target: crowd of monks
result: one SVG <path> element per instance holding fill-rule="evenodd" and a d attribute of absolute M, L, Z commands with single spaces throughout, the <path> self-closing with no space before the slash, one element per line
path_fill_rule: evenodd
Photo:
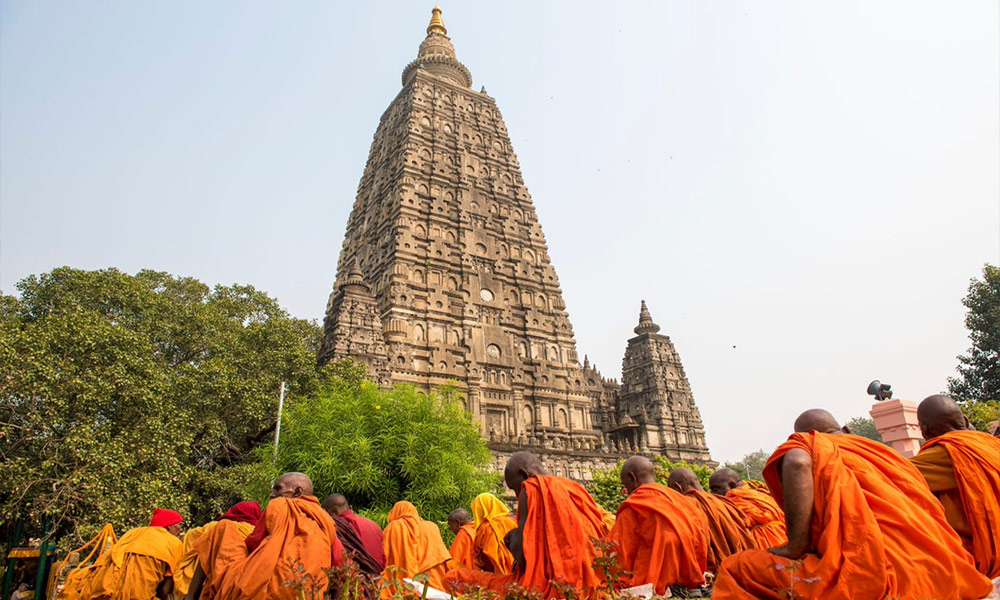
<path fill-rule="evenodd" d="M 572 588 L 582 598 L 606 597 L 610 591 L 651 585 L 658 597 L 679 590 L 709 590 L 715 599 L 972 600 L 989 597 L 1000 580 L 1000 439 L 973 429 L 951 397 L 934 395 L 920 403 L 917 416 L 926 442 L 918 455 L 908 460 L 885 444 L 850 434 L 826 410 L 808 410 L 795 421 L 793 434 L 771 456 L 763 471 L 764 482 L 742 481 L 739 473 L 725 467 L 712 474 L 707 492 L 690 469 L 675 469 L 665 484 L 657 483 L 655 465 L 645 457 L 629 457 L 619 472 L 625 498 L 615 516 L 602 509 L 580 483 L 548 474 L 537 455 L 517 452 L 507 462 L 503 479 L 517 500 L 514 511 L 492 494 L 482 494 L 447 517 L 455 541 L 447 548 L 436 523 L 422 519 L 414 505 L 402 500 L 391 509 L 385 529 L 353 512 L 345 496 L 336 493 L 320 503 L 306 474 L 288 473 L 276 480 L 264 511 L 254 502 L 241 502 L 214 521 L 180 535 L 181 515 L 158 508 L 148 525 L 128 532 L 94 563 L 71 572 L 60 594 L 60 600 L 150 600 L 172 596 L 179 600 L 248 600 L 318 598 L 330 590 L 329 574 L 339 568 L 381 583 L 376 588 L 383 599 L 413 592 L 412 580 L 455 594 L 491 592 L 507 598 L 521 588 L 545 598 L 565 597 Z"/>

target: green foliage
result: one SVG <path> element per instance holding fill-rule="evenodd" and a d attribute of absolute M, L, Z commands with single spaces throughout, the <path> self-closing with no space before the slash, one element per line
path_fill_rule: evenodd
<path fill-rule="evenodd" d="M 614 469 L 593 471 L 593 479 L 588 485 L 588 490 L 597 503 L 607 510 L 615 513 L 626 497 L 620 478 L 621 467 L 624 461 L 620 461 Z M 675 463 L 661 456 L 651 458 L 656 466 L 656 482 L 666 485 L 671 472 L 678 468 L 688 468 L 695 473 L 704 490 L 708 491 L 708 481 L 712 471 L 709 467 L 699 464 L 694 464 L 683 461 Z"/>
<path fill-rule="evenodd" d="M 968 310 L 965 320 L 972 345 L 965 355 L 958 357 L 959 363 L 958 367 L 959 377 L 948 379 L 949 393 L 967 408 L 967 415 L 980 430 L 1000 414 L 1000 268 L 986 263 L 983 272 L 983 278 L 971 280 L 967 295 L 962 302 Z M 978 409 L 974 408 L 981 403 L 986 403 L 985 407 Z"/>
<path fill-rule="evenodd" d="M 264 293 L 246 285 L 210 288 L 197 280 L 144 270 L 133 276 L 115 270 L 85 271 L 64 267 L 19 282 L 20 298 L 0 296 L 0 534 L 6 539 L 15 518 L 23 514 L 36 530 L 43 514 L 52 517 L 67 544 L 89 537 L 108 521 L 119 531 L 146 522 L 154 506 L 174 508 L 195 522 L 217 515 L 248 486 L 265 478 L 253 449 L 267 441 L 274 428 L 279 382 L 288 382 L 288 404 L 316 390 L 315 347 L 321 333 L 315 324 L 292 318 Z"/>
<path fill-rule="evenodd" d="M 771 454 L 762 449 L 747 454 L 739 461 L 732 463 L 726 463 L 725 466 L 738 472 L 744 480 L 752 480 L 763 481 L 762 471 Z"/>
<path fill-rule="evenodd" d="M 881 434 L 875 426 L 873 419 L 861 416 L 853 418 L 846 423 L 846 425 L 852 434 L 860 436 L 877 442 L 884 443 L 884 441 Z"/>
<path fill-rule="evenodd" d="M 489 472 L 490 454 L 476 426 L 452 387 L 426 394 L 411 386 L 398 386 L 391 390 L 383 390 L 362 379 L 363 369 L 342 363 L 333 367 L 342 375 L 323 385 L 318 393 L 287 411 L 282 423 L 282 436 L 278 452 L 277 471 L 303 471 L 311 477 L 318 497 L 337 492 L 345 494 L 353 505 L 378 522 L 384 524 L 386 515 L 396 501 L 405 499 L 415 504 L 423 518 L 442 523 L 453 508 L 467 505 L 475 495 L 493 488 L 497 476 Z"/>

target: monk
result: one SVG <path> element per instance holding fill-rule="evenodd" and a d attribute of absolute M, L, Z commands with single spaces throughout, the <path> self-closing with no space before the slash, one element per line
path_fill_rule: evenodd
<path fill-rule="evenodd" d="M 923 400 L 918 406 L 917 417 L 925 442 L 920 451 L 911 461 L 924 477 L 931 490 L 943 505 L 946 519 L 961 538 L 964 547 L 973 555 L 978 571 L 991 578 L 1000 578 L 1000 439 L 974 429 L 953 399 L 944 395 L 934 395 Z"/>
<path fill-rule="evenodd" d="M 362 574 L 374 577 L 379 576 L 384 568 L 384 564 L 377 561 L 368 551 L 362 539 L 357 532 L 353 523 L 345 518 L 344 513 L 336 513 L 336 503 L 329 501 L 338 494 L 327 497 L 321 505 L 332 518 L 336 526 L 337 537 L 344 549 L 345 553 L 358 567 Z M 380 527 L 378 530 L 380 539 L 382 533 Z M 372 522 L 375 527 L 379 527 Z M 363 518 L 358 516 L 359 520 Z"/>
<path fill-rule="evenodd" d="M 388 581 L 411 578 L 418 574 L 427 574 L 429 586 L 440 590 L 445 590 L 444 578 L 447 568 L 447 564 L 451 557 L 441 537 L 440 531 L 437 525 L 421 518 L 415 506 L 408 501 L 400 501 L 394 505 L 388 516 L 388 524 L 385 530 L 385 545 L 386 567 L 382 577 Z M 387 592 L 391 595 L 391 588 L 386 587 L 383 591 L 384 598 Z"/>
<path fill-rule="evenodd" d="M 179 592 L 181 585 L 175 585 L 175 598 L 182 597 L 188 600 L 202 598 L 208 599 L 215 597 L 225 569 L 230 564 L 247 556 L 245 541 L 260 520 L 262 514 L 258 502 L 241 502 L 236 504 L 216 520 L 210 522 L 201 528 L 200 534 L 190 545 L 194 555 L 193 559 L 194 569 L 188 579 L 183 596 Z M 181 562 L 180 572 L 185 571 L 185 563 L 188 558 L 187 549 L 190 531 L 185 537 L 185 554 Z"/>
<path fill-rule="evenodd" d="M 148 527 L 135 528 L 127 532 L 114 544 L 110 550 L 99 558 L 80 597 L 92 600 L 150 600 L 154 598 L 166 598 L 172 591 L 172 574 L 176 571 L 184 548 L 179 536 L 183 517 L 175 511 L 158 508 L 154 511 Z"/>
<path fill-rule="evenodd" d="M 448 569 L 475 568 L 475 548 L 476 524 L 472 522 L 468 511 L 462 507 L 451 512 L 448 517 L 448 527 L 456 535 L 450 548 L 451 559 L 448 565 Z"/>
<path fill-rule="evenodd" d="M 502 574 L 508 574 L 512 572 L 514 559 L 504 542 L 504 538 L 509 532 L 517 527 L 517 522 L 508 517 L 509 511 L 506 505 L 495 496 L 489 493 L 483 493 L 474 498 L 470 504 L 475 531 L 474 548 L 474 567 L 486 572 Z"/>
<path fill-rule="evenodd" d="M 366 552 L 380 565 L 380 570 L 384 567 L 385 563 L 383 530 L 372 520 L 355 513 L 344 495 L 339 493 L 333 493 L 324 500 L 323 506 L 329 513 L 338 515 L 351 524 L 355 532 L 360 539 Z"/>
<path fill-rule="evenodd" d="M 645 457 L 633 456 L 623 463 L 620 478 L 628 496 L 617 512 L 615 523 L 608 539 L 615 544 L 620 567 L 627 573 L 621 587 L 632 587 L 652 583 L 658 596 L 665 595 L 669 587 L 677 585 L 687 588 L 694 588 L 704 585 L 708 546 L 708 523 L 703 513 L 679 493 L 655 481 L 655 465 Z"/>
<path fill-rule="evenodd" d="M 712 573 L 717 572 L 725 558 L 735 553 L 754 548 L 754 540 L 750 530 L 750 524 L 746 517 L 730 500 L 705 492 L 695 473 L 688 468 L 678 468 L 672 471 L 668 479 L 668 487 L 683 494 L 685 499 L 699 508 L 707 519 L 708 547 L 706 570 Z"/>
<path fill-rule="evenodd" d="M 330 585 L 325 571 L 344 564 L 343 548 L 337 537 L 335 524 L 313 495 L 313 484 L 305 474 L 292 472 L 284 474 L 275 481 L 270 494 L 270 500 L 254 530 L 245 540 L 247 555 L 230 563 L 225 569 L 216 597 L 222 600 L 297 600 L 301 595 L 320 597 Z"/>
<path fill-rule="evenodd" d="M 885 598 L 904 600 L 956 600 L 985 598 L 993 589 L 990 580 L 976 571 L 972 558 L 964 549 L 957 534 L 948 526 L 942 506 L 933 496 L 916 468 L 889 446 L 848 433 L 827 411 L 815 409 L 804 412 L 795 422 L 795 433 L 772 454 L 764 469 L 765 480 L 786 515 L 788 544 L 777 548 L 742 552 L 725 560 L 713 590 L 713 600 L 761 598 L 772 599 L 875 600 Z"/>
<path fill-rule="evenodd" d="M 563 592 L 551 582 L 575 588 L 583 597 L 588 597 L 605 582 L 592 565 L 599 554 L 591 540 L 601 538 L 604 530 L 601 510 L 582 486 L 568 479 L 548 475 L 539 458 L 530 452 L 516 452 L 509 459 L 504 472 L 505 483 L 518 497 L 518 526 L 507 534 L 505 542 L 515 561 L 514 573 L 508 574 L 489 574 L 472 570 L 459 570 L 449 575 L 450 590 L 465 591 L 479 586 L 502 594 L 511 582 L 543 594 L 544 598 L 563 597 Z"/>
<path fill-rule="evenodd" d="M 711 493 L 730 499 L 741 511 L 751 524 L 750 531 L 755 541 L 755 548 L 762 549 L 784 545 L 787 541 L 783 511 L 769 494 L 752 488 L 744 483 L 738 472 L 730 468 L 722 468 L 713 473 L 708 481 Z"/>

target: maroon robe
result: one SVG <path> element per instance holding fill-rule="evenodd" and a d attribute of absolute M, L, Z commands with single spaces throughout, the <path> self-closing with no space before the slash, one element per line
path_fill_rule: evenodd
<path fill-rule="evenodd" d="M 350 509 L 339 515 L 352 524 L 366 551 L 384 568 L 385 564 L 384 538 L 383 531 L 374 521 L 358 515 Z"/>

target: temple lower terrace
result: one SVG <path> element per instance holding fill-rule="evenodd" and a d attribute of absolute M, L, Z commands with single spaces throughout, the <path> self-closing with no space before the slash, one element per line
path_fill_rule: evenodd
<path fill-rule="evenodd" d="M 472 90 L 472 74 L 459 60 L 437 8 L 415 59 L 402 70 L 402 88 L 380 119 L 350 217 L 325 318 L 320 364 L 352 357 L 366 364 L 373 379 L 384 386 L 405 382 L 425 389 L 457 381 L 500 467 L 514 450 L 528 448 L 545 456 L 555 473 L 586 481 L 594 469 L 611 467 L 626 453 L 660 454 L 671 459 L 713 464 L 705 440 L 703 424 L 678 353 L 642 301 L 634 338 L 627 340 L 620 383 L 601 374 L 584 356 L 581 363 L 559 281 L 497 102 L 483 90 Z"/>

